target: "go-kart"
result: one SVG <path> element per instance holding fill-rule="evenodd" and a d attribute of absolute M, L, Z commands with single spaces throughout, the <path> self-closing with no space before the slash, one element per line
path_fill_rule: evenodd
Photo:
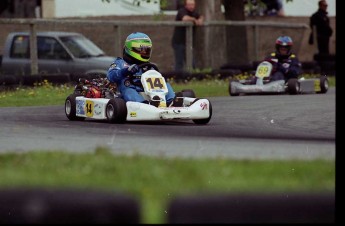
<path fill-rule="evenodd" d="M 68 96 L 65 101 L 65 114 L 69 120 L 79 121 L 87 118 L 105 120 L 111 123 L 122 123 L 126 121 L 149 121 L 172 120 L 191 120 L 196 124 L 207 124 L 210 120 L 212 116 L 212 107 L 211 103 L 208 99 L 196 98 L 194 91 L 190 89 L 182 90 L 179 95 L 180 107 L 168 106 L 165 97 L 168 91 L 165 79 L 158 70 L 155 64 L 149 63 L 145 63 L 138 66 L 146 71 L 141 75 L 141 82 L 144 92 L 140 93 L 148 103 L 144 103 L 129 101 L 126 102 L 118 91 L 115 83 L 111 83 L 106 78 L 94 79 L 91 82 L 84 79 L 80 79 L 79 84 L 76 85 L 73 93 Z"/>
<path fill-rule="evenodd" d="M 255 72 L 255 78 L 248 79 L 242 80 L 230 79 L 229 84 L 229 92 L 230 96 L 238 96 L 241 94 L 282 94 L 286 93 L 294 95 L 294 94 L 313 93 L 327 93 L 329 85 L 327 77 L 323 75 L 318 78 L 312 78 L 306 79 L 302 77 L 298 79 L 296 78 L 292 78 L 287 81 L 283 80 L 271 81 L 271 74 L 273 67 L 272 63 L 268 61 L 262 61 L 258 66 Z"/>

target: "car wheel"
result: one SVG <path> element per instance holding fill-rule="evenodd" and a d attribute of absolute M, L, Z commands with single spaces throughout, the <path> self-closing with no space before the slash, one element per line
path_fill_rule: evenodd
<path fill-rule="evenodd" d="M 107 120 L 111 123 L 122 123 L 126 121 L 127 115 L 127 109 L 126 104 L 124 100 L 120 98 L 113 98 L 115 99 L 110 99 L 106 106 L 106 114 Z"/>
<path fill-rule="evenodd" d="M 299 84 L 298 79 L 294 78 L 290 79 L 289 78 L 287 86 L 287 90 L 290 95 L 294 95 L 299 93 L 300 91 L 300 82 Z"/>
<path fill-rule="evenodd" d="M 82 117 L 76 116 L 76 97 L 81 95 L 72 94 L 68 96 L 65 101 L 65 113 L 68 119 L 72 121 L 80 121 L 85 120 L 85 117 Z"/>
<path fill-rule="evenodd" d="M 209 123 L 210 119 L 211 121 L 212 113 L 212 105 L 210 101 L 209 102 L 209 117 L 205 119 L 197 119 L 191 120 L 196 124 L 205 124 Z"/>
<path fill-rule="evenodd" d="M 328 90 L 329 86 L 329 82 L 327 77 L 325 76 L 321 76 L 320 79 L 320 86 L 321 90 L 318 92 L 316 93 L 326 93 Z"/>

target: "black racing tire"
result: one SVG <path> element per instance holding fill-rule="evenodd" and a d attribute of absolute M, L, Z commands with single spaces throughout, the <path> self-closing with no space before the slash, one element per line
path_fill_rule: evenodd
<path fill-rule="evenodd" d="M 108 122 L 113 123 L 123 123 L 126 121 L 127 115 L 127 111 L 126 102 L 121 98 L 113 98 L 115 99 L 110 99 L 106 106 L 106 115 Z"/>
<path fill-rule="evenodd" d="M 76 116 L 76 97 L 82 95 L 71 94 L 66 98 L 65 103 L 65 113 L 68 119 L 72 121 L 81 121 L 85 120 L 85 117 L 82 117 Z"/>
<path fill-rule="evenodd" d="M 191 120 L 196 124 L 203 125 L 209 123 L 210 119 L 211 121 L 212 113 L 212 105 L 210 101 L 209 102 L 209 117 L 205 119 L 197 119 Z"/>
<path fill-rule="evenodd" d="M 320 79 L 320 86 L 321 90 L 318 92 L 316 93 L 319 93 L 323 94 L 327 92 L 329 87 L 329 82 L 327 77 L 325 76 L 321 76 Z"/>
<path fill-rule="evenodd" d="M 185 97 L 196 98 L 195 92 L 191 89 L 184 89 L 180 92 L 182 92 L 184 98 Z"/>
<path fill-rule="evenodd" d="M 1 76 L 3 81 L 2 80 L 2 84 L 7 86 L 18 85 L 20 84 L 21 76 L 19 75 L 0 75 Z"/>
<path fill-rule="evenodd" d="M 292 78 L 288 80 L 287 88 L 287 92 L 291 95 L 295 95 L 299 93 L 300 93 L 300 84 L 297 78 Z"/>
<path fill-rule="evenodd" d="M 43 81 L 47 80 L 49 83 L 56 84 L 67 84 L 71 82 L 70 75 L 69 73 L 60 73 L 56 74 L 45 74 L 41 75 L 41 77 Z"/>
<path fill-rule="evenodd" d="M 37 83 L 42 83 L 43 81 L 43 80 L 41 75 L 34 74 L 36 75 L 23 75 L 21 79 L 21 84 L 24 86 L 33 86 Z"/>
<path fill-rule="evenodd" d="M 229 82 L 229 89 L 228 87 L 229 95 L 232 96 L 238 96 L 241 94 L 237 93 L 234 93 L 231 89 L 231 83 L 234 82 L 240 82 L 236 79 L 230 79 Z"/>

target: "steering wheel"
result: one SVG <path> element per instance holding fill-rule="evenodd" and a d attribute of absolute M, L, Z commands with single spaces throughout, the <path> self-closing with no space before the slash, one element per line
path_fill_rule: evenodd
<path fill-rule="evenodd" d="M 150 68 L 152 68 L 157 71 L 159 72 L 159 70 L 156 64 L 148 62 L 147 63 L 143 63 L 137 66 L 140 68 L 144 70 L 145 71 L 146 71 Z M 145 68 L 146 66 L 146 70 Z"/>

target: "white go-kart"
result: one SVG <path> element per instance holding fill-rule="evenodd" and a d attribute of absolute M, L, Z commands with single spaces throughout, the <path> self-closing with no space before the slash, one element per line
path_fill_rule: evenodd
<path fill-rule="evenodd" d="M 329 85 L 327 77 L 324 75 L 320 76 L 320 78 L 312 78 L 306 79 L 302 77 L 298 79 L 296 78 L 292 78 L 287 81 L 283 80 L 271 81 L 271 75 L 273 67 L 272 63 L 267 61 L 262 61 L 258 66 L 256 70 L 255 75 L 256 79 L 240 80 L 230 80 L 229 85 L 229 92 L 230 96 L 238 96 L 241 94 L 281 94 L 285 93 L 292 94 L 315 93 L 327 93 Z"/>
<path fill-rule="evenodd" d="M 165 97 L 168 91 L 165 79 L 158 71 L 157 67 L 149 62 L 138 66 L 142 68 L 155 68 L 145 71 L 141 76 L 141 83 L 144 90 L 141 94 L 148 103 L 142 103 L 129 101 L 125 102 L 120 93 L 116 92 L 116 85 L 112 84 L 106 79 L 95 79 L 90 82 L 86 80 L 81 81 L 75 88 L 74 93 L 68 96 L 65 101 L 65 114 L 69 120 L 83 120 L 87 118 L 93 119 L 106 120 L 111 123 L 122 123 L 126 121 L 151 121 L 174 120 L 191 120 L 196 124 L 207 124 L 210 120 L 212 116 L 212 107 L 211 103 L 208 99 L 200 98 L 196 98 L 193 90 L 182 90 L 182 94 L 179 100 L 181 104 L 179 107 L 167 106 Z"/>

